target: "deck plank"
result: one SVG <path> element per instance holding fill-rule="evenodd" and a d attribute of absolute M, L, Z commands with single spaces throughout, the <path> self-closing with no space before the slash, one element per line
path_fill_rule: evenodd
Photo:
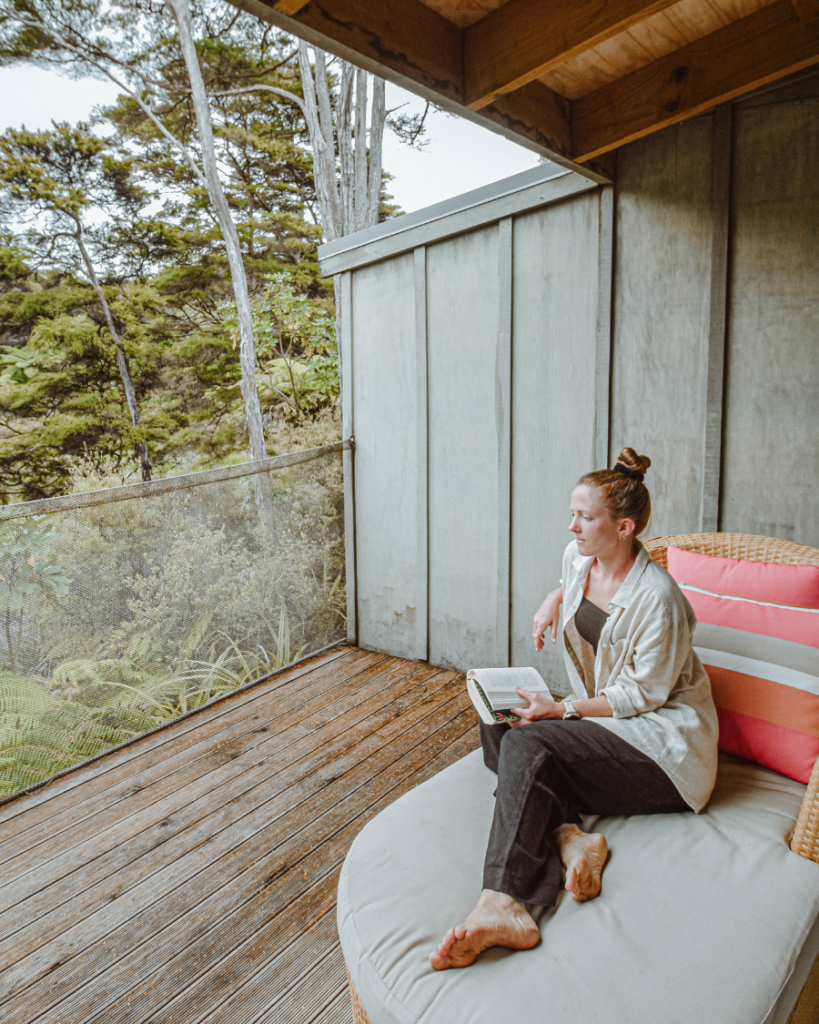
<path fill-rule="evenodd" d="M 200 730 L 195 715 L 112 755 L 60 779 L 50 798 L 38 791 L 0 809 L 0 861 L 3 865 L 0 911 L 0 1019 L 11 1024 L 149 1024 L 296 1024 L 349 1024 L 352 1019 L 335 928 L 335 894 L 338 872 L 351 842 L 366 821 L 399 796 L 478 745 L 476 721 L 460 674 L 347 647 L 203 711 Z"/>
<path fill-rule="evenodd" d="M 318 1011 L 315 1016 L 310 1019 L 309 1024 L 353 1024 L 352 1010 L 345 977 L 345 983 L 340 991 L 331 1002 Z M 273 1024 L 272 1018 L 268 1018 L 263 1024 Z M 340 948 L 337 947 L 336 955 L 341 957 Z"/>

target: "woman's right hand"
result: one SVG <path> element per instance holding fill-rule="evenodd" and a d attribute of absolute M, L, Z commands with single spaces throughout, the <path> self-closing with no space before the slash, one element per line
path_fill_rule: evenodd
<path fill-rule="evenodd" d="M 544 635 L 546 630 L 550 628 L 550 632 L 552 643 L 556 642 L 557 632 L 559 621 L 559 611 L 562 600 L 562 586 L 548 595 L 534 616 L 533 634 L 536 651 L 540 651 L 544 645 Z"/>

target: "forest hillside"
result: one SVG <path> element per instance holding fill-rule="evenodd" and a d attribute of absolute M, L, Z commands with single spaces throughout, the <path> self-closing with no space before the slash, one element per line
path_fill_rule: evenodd
<path fill-rule="evenodd" d="M 133 96 L 123 93 L 115 105 L 96 109 L 86 123 L 54 123 L 49 130 L 10 129 L 0 136 L 0 501 L 40 499 L 99 482 L 139 480 L 135 448 L 145 444 L 153 477 L 247 458 L 239 365 L 239 333 L 231 277 L 220 227 L 202 182 Z M 209 96 L 220 177 L 238 233 L 253 308 L 257 383 L 269 455 L 337 438 L 338 380 L 332 282 L 320 280 L 315 250 L 323 235 L 310 138 L 301 105 L 284 95 L 303 96 L 302 75 L 295 40 L 221 2 L 208 2 L 194 9 L 198 55 Z M 163 127 L 195 155 L 200 147 L 184 66 L 162 6 L 130 0 L 111 8 L 65 1 L 54 6 L 70 27 L 94 18 L 107 27 L 105 46 L 137 69 L 141 83 L 160 82 L 163 89 L 145 90 Z M 0 64 L 31 60 L 71 71 L 71 54 L 37 46 L 10 11 L 0 38 Z M 117 347 L 76 239 L 79 231 L 122 343 Z M 123 358 L 132 378 L 139 423 L 134 424 L 122 378 Z M 418 127 L 397 116 L 387 121 L 412 142 Z M 396 213 L 382 190 L 381 218 Z M 140 21 L 142 35 L 134 39 L 124 27 Z M 339 71 L 327 68 L 332 100 Z M 332 113 L 346 118 L 353 134 L 353 110 Z M 78 61 L 82 73 L 95 73 L 95 67 Z M 32 5 L 3 1 L 13 9 Z"/>

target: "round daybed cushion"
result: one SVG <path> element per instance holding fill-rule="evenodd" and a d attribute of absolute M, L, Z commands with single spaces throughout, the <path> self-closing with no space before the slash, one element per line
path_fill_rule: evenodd
<path fill-rule="evenodd" d="M 584 904 L 565 897 L 540 919 L 541 943 L 530 951 L 489 950 L 470 968 L 435 972 L 426 958 L 449 927 L 464 920 L 480 892 L 483 854 L 491 821 L 496 780 L 477 750 L 401 798 L 369 822 L 356 839 L 343 866 L 339 886 L 338 919 L 342 950 L 354 984 L 374 1024 L 602 1024 L 785 1024 L 819 949 L 819 866 L 788 851 L 787 839 L 797 817 L 805 787 L 770 770 L 723 756 L 716 790 L 705 813 L 600 819 L 595 827 L 606 835 L 611 852 L 600 897 Z"/>

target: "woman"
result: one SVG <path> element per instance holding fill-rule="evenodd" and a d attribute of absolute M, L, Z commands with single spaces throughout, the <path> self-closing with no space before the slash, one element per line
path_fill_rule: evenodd
<path fill-rule="evenodd" d="M 464 924 L 450 930 L 429 960 L 436 969 L 467 966 L 490 945 L 526 950 L 539 942 L 539 929 L 526 906 L 553 907 L 563 886 L 579 902 L 598 896 L 608 849 L 603 835 L 583 833 L 578 827 L 581 815 L 637 815 L 701 810 L 709 799 L 716 777 L 718 724 L 708 678 L 691 645 L 696 616 L 672 577 L 650 558 L 637 539 L 650 517 L 650 496 L 642 480 L 651 460 L 626 447 L 613 468 L 583 475 L 572 494 L 570 531 L 576 536 L 564 552 L 562 585 L 547 596 L 534 618 L 535 648 L 540 651 L 547 628 L 556 642 L 560 605 L 564 605 L 563 653 L 574 694 L 571 700 L 557 701 L 518 689 L 529 702 L 514 727 L 480 725 L 485 764 L 498 774 L 495 810 L 484 866 L 483 889 L 477 905 Z"/>

